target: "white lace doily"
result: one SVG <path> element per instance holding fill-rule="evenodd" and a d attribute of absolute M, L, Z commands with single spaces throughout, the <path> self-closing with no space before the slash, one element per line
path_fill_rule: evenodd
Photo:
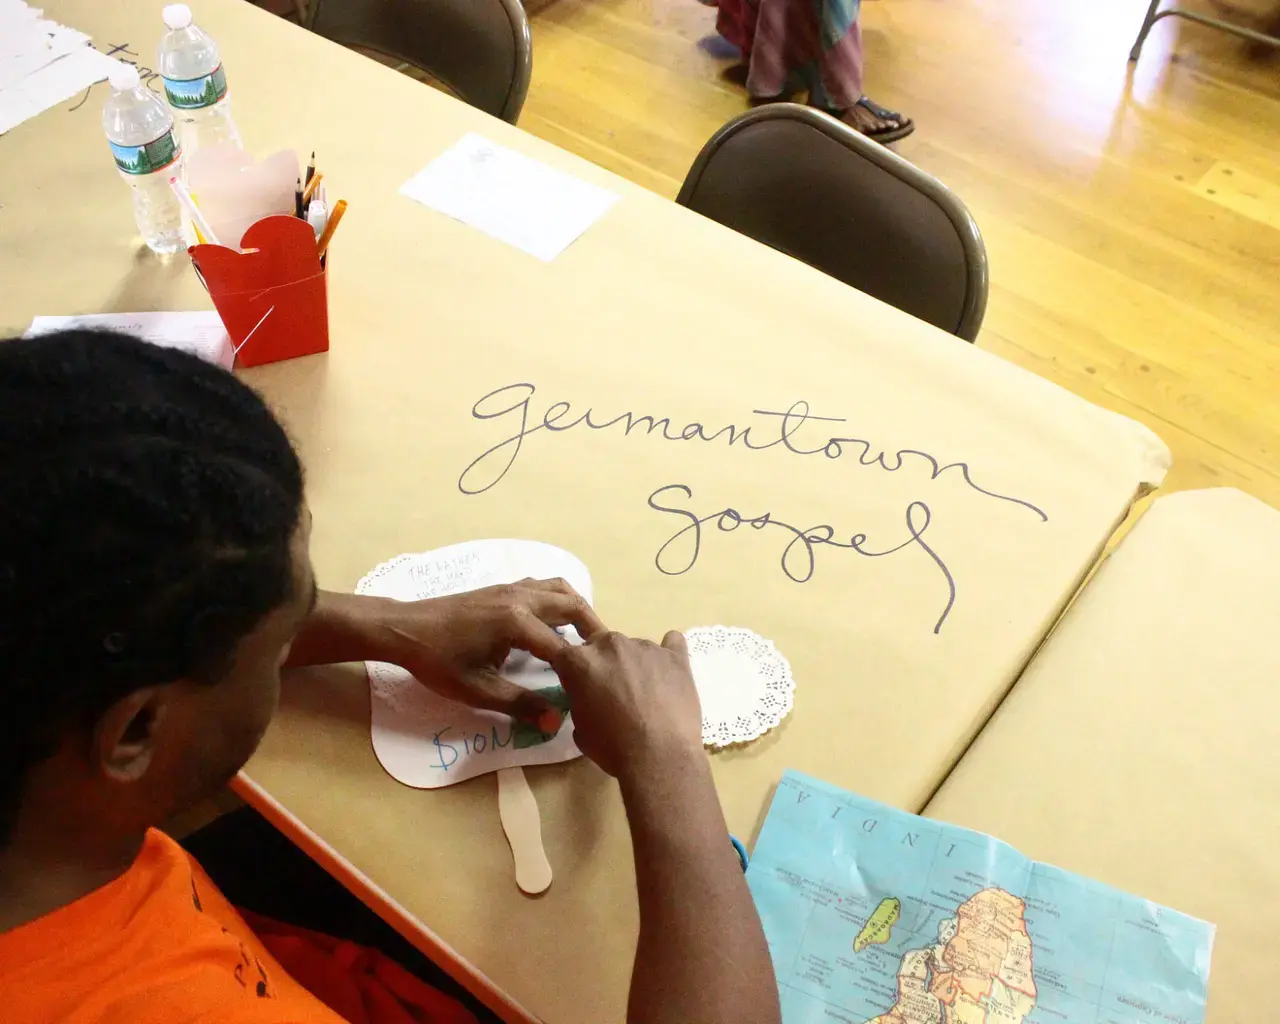
<path fill-rule="evenodd" d="M 692 628 L 685 633 L 692 671 L 702 706 L 703 745 L 719 748 L 755 740 L 779 724 L 793 706 L 795 685 L 789 664 L 772 642 L 745 628 L 718 626 Z"/>

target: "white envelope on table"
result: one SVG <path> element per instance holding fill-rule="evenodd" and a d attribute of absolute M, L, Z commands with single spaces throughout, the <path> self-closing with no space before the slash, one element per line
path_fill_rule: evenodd
<path fill-rule="evenodd" d="M 547 262 L 554 260 L 618 200 L 618 195 L 565 173 L 515 151 L 496 144 L 471 132 L 402 186 L 400 193 Z"/>
<path fill-rule="evenodd" d="M 33 337 L 64 328 L 99 328 L 131 333 L 152 344 L 180 349 L 229 370 L 234 364 L 234 349 L 218 314 L 213 311 L 184 311 L 176 312 L 109 313 L 62 316 L 36 316 L 24 336 Z"/>

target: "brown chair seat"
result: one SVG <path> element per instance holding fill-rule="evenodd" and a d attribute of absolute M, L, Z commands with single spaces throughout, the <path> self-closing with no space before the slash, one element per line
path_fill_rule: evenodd
<path fill-rule="evenodd" d="M 309 20 L 310 29 L 341 44 L 380 53 L 424 71 L 465 102 L 514 124 L 525 101 L 531 75 L 531 37 L 527 17 L 519 0 L 314 0 Z"/>
<path fill-rule="evenodd" d="M 962 202 L 939 181 L 845 124 L 812 108 L 793 104 L 774 104 L 758 108 L 727 122 L 704 146 L 685 180 L 677 202 L 966 340 L 975 340 L 985 311 L 988 284 L 986 252 L 978 227 Z"/>

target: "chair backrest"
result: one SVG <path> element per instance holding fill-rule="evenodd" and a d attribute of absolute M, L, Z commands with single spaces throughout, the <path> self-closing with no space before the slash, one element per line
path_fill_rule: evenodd
<path fill-rule="evenodd" d="M 531 73 L 531 39 L 528 21 L 520 0 L 313 0 L 308 26 L 321 35 L 345 45 L 362 47 L 387 55 L 425 71 L 467 103 L 514 124 L 527 94 Z"/>
<path fill-rule="evenodd" d="M 812 266 L 848 284 L 971 342 L 976 338 L 985 310 L 988 286 L 986 252 L 978 227 L 962 202 L 939 181 L 847 125 L 810 107 L 771 103 L 730 120 L 704 146 L 686 178 L 677 202 Z"/>

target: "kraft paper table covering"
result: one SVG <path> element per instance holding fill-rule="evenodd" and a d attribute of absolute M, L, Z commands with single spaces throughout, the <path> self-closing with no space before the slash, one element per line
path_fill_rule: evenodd
<path fill-rule="evenodd" d="M 1182 492 L 1158 499 L 1101 568 L 926 810 L 926 815 L 998 835 L 1028 855 L 1073 870 L 1217 924 L 1206 1021 L 1211 1024 L 1249 1020 L 1271 1001 L 1274 973 L 1270 948 L 1273 909 L 1280 903 L 1280 713 L 1276 696 L 1280 670 L 1280 512 L 1236 490 Z"/>
<path fill-rule="evenodd" d="M 478 537 L 527 537 L 566 547 L 590 566 L 604 620 L 639 635 L 715 623 L 746 626 L 773 640 L 793 665 L 797 706 L 783 727 L 752 746 L 715 757 L 716 776 L 731 829 L 749 837 L 786 766 L 918 810 L 1016 676 L 1139 491 L 1162 479 L 1169 453 L 1150 432 L 450 98 L 242 3 L 206 0 L 197 17 L 222 45 L 237 123 L 258 155 L 286 146 L 317 151 L 332 194 L 351 201 L 330 265 L 331 352 L 246 372 L 283 416 L 307 464 L 315 565 L 323 586 L 348 589 L 381 559 Z M 285 707 L 247 772 L 261 788 L 529 1013 L 565 1024 L 622 1018 L 636 919 L 628 842 L 616 788 L 585 762 L 530 772 L 557 881 L 539 902 L 515 891 L 491 778 L 432 794 L 405 789 L 380 773 L 369 747 L 362 682 L 340 672 Z M 6 327 L 17 331 L 35 313 L 209 306 L 187 266 L 134 256 L 128 198 L 113 173 L 98 123 L 105 85 L 79 111 L 51 110 L 0 141 L 0 176 L 10 188 L 0 219 Z M 470 130 L 620 193 L 622 200 L 557 260 L 547 265 L 395 194 L 400 184 Z M 918 543 L 880 558 L 818 545 L 812 579 L 793 583 L 778 564 L 793 534 L 778 525 L 724 532 L 707 522 L 696 564 L 678 576 L 657 571 L 654 555 L 688 520 L 648 507 L 655 490 L 683 485 L 659 500 L 707 515 L 729 507 L 807 529 L 829 523 L 834 537 L 879 552 L 908 540 L 907 509 L 928 505 L 927 539 L 956 586 Z M 529 423 L 570 424 L 589 407 L 597 425 L 631 412 L 636 428 L 541 430 L 527 437 L 504 479 L 482 493 L 462 494 L 458 477 L 476 457 L 514 432 L 510 416 L 480 421 L 471 412 L 482 395 L 522 382 L 534 384 Z M 161 31 L 154 10 L 81 1 L 49 4 L 50 15 L 148 57 Z M 845 420 L 798 425 L 792 445 L 749 450 L 740 433 L 749 424 L 754 445 L 780 442 L 780 412 L 805 401 L 812 415 Z M 695 421 L 718 441 L 667 441 L 643 416 L 669 417 L 673 436 Z M 865 439 L 870 448 L 846 441 L 837 460 L 820 451 L 829 436 Z M 673 544 L 665 566 L 675 571 L 692 549 Z M 798 543 L 790 567 L 802 576 L 804 547 Z"/>

